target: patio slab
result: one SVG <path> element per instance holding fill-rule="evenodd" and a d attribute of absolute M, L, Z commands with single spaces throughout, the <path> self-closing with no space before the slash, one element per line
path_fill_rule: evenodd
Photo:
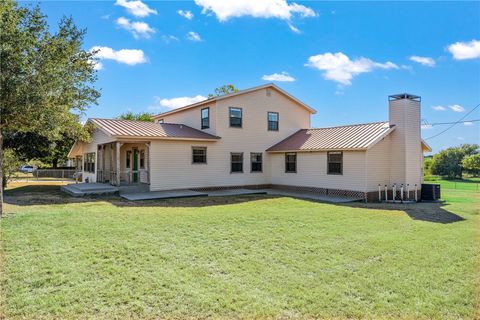
<path fill-rule="evenodd" d="M 72 183 L 74 184 L 69 184 L 61 187 L 61 190 L 75 197 L 79 197 L 91 195 L 102 195 L 115 194 L 120 190 L 116 187 L 112 186 L 108 184 L 100 183 Z"/>
<path fill-rule="evenodd" d="M 212 197 L 233 196 L 244 195 L 267 194 L 267 191 L 263 190 L 253 189 L 223 189 L 225 190 L 208 191 L 208 197 Z"/>
<path fill-rule="evenodd" d="M 141 192 L 127 193 L 121 192 L 120 195 L 121 197 L 131 201 L 147 200 L 162 199 L 181 198 L 192 197 L 205 197 L 209 195 L 206 193 L 189 190 L 173 190 L 171 191 L 161 191 Z"/>

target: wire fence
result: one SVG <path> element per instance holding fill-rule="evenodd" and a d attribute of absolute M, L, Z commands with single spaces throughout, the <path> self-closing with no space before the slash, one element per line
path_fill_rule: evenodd
<path fill-rule="evenodd" d="M 11 177 L 11 181 L 18 182 L 43 181 L 75 181 L 75 176 L 78 171 L 74 169 L 38 169 L 31 172 L 17 172 Z"/>

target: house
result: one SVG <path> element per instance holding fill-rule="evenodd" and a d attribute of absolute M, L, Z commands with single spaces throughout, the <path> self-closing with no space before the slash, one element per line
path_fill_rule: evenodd
<path fill-rule="evenodd" d="M 95 127 L 91 143 L 77 141 L 68 155 L 83 164 L 83 180 L 91 182 L 107 182 L 114 185 L 127 184 L 147 184 L 150 191 L 183 189 L 206 190 L 211 189 L 245 187 L 254 188 L 273 187 L 321 193 L 346 195 L 373 200 L 378 199 L 379 186 L 391 189 L 394 184 L 408 187 L 412 193 L 415 187 L 419 190 L 423 179 L 423 152 L 431 149 L 422 140 L 420 134 L 420 97 L 408 94 L 389 96 L 389 121 L 324 128 L 311 128 L 310 118 L 316 111 L 274 84 L 260 86 L 213 98 L 154 116 L 154 122 L 144 122 L 108 119 L 88 119 Z"/>

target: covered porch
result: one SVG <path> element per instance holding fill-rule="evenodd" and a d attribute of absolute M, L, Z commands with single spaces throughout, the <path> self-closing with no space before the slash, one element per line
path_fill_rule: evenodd
<path fill-rule="evenodd" d="M 143 184 L 147 185 L 150 184 L 150 141 L 116 141 L 97 145 L 97 155 L 96 182 L 103 183 L 108 183 L 118 187 L 128 185 Z"/>

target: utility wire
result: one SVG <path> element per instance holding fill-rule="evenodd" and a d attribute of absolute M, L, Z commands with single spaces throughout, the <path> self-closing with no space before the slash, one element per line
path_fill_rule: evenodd
<path fill-rule="evenodd" d="M 428 122 L 428 121 L 424 119 L 423 121 L 424 121 L 423 125 L 428 126 L 443 125 L 452 124 L 465 123 L 472 122 L 476 122 L 480 121 L 480 119 L 464 120 L 463 121 L 447 122 L 429 123 Z"/>
<path fill-rule="evenodd" d="M 439 136 L 440 135 L 444 133 L 452 128 L 457 124 L 461 122 L 465 122 L 465 118 L 480 106 L 480 104 L 479 104 L 475 106 L 475 107 L 462 117 L 456 122 L 452 123 L 449 127 L 437 134 L 433 136 L 427 138 L 424 140 L 432 139 Z"/>

